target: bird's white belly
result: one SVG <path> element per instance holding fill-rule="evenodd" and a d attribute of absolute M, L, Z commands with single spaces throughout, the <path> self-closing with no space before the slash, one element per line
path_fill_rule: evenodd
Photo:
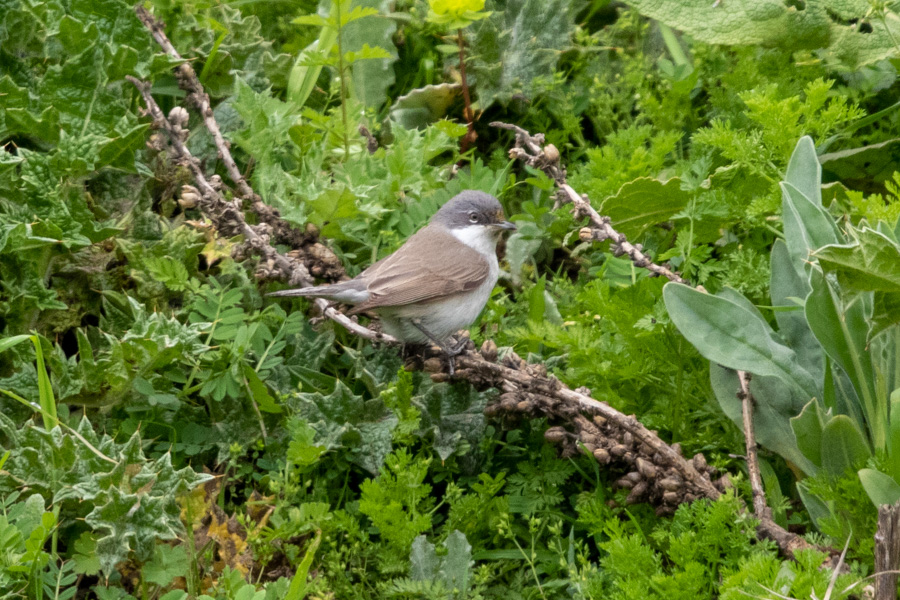
<path fill-rule="evenodd" d="M 475 321 L 483 309 L 497 281 L 499 273 L 499 266 L 495 255 L 489 258 L 490 268 L 487 278 L 476 290 L 462 294 L 458 294 L 443 300 L 377 309 L 384 327 L 385 332 L 405 342 L 416 343 L 425 343 L 429 341 L 427 337 L 413 325 L 412 320 L 418 320 L 421 326 L 442 342 L 458 331 L 468 326 Z"/>

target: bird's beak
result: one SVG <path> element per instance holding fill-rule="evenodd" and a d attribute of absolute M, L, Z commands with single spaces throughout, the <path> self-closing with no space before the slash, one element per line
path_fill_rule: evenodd
<path fill-rule="evenodd" d="M 508 221 L 502 221 L 491 225 L 492 229 L 493 228 L 500 231 L 507 230 L 513 231 L 517 230 L 517 226 L 513 223 Z"/>

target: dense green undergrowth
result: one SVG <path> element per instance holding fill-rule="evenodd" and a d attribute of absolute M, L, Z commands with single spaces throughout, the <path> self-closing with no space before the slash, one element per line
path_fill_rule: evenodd
<path fill-rule="evenodd" d="M 873 571 L 874 499 L 896 500 L 887 478 L 899 478 L 888 410 L 852 412 L 869 383 L 878 406 L 896 404 L 896 354 L 880 356 L 866 378 L 790 328 L 809 289 L 776 297 L 785 238 L 802 276 L 813 278 L 862 315 L 860 357 L 897 331 L 900 279 L 891 265 L 900 210 L 897 14 L 892 2 L 797 3 L 702 0 L 712 20 L 727 9 L 746 36 L 712 40 L 679 13 L 641 15 L 645 2 L 543 0 L 433 1 L 338 0 L 279 2 L 150 1 L 149 7 L 211 95 L 216 117 L 253 188 L 298 230 L 314 225 L 351 275 L 394 250 L 458 190 L 479 189 L 498 195 L 519 230 L 504 244 L 504 276 L 470 335 L 508 347 L 627 414 L 732 475 L 736 488 L 717 502 L 697 501 L 665 519 L 612 485 L 623 473 L 605 470 L 588 457 L 560 458 L 543 440 L 547 422 L 486 419 L 482 411 L 495 394 L 405 371 L 395 349 L 375 347 L 328 323 L 310 324 L 307 302 L 264 298 L 281 284 L 256 282 L 254 260 L 231 256 L 240 240 L 220 238 L 181 191 L 191 175 L 162 152 L 127 74 L 153 82 L 153 95 L 166 111 L 185 101 L 168 59 L 122 0 L 0 0 L 0 416 L 0 591 L 9 598 L 492 598 L 664 598 L 823 597 L 831 576 L 824 553 L 808 551 L 786 562 L 739 508 L 749 489 L 743 474 L 743 438 L 708 360 L 721 350 L 697 342 L 663 295 L 664 282 L 609 252 L 609 245 L 579 242 L 580 222 L 554 203 L 554 182 L 509 160 L 510 135 L 486 125 L 500 119 L 541 133 L 560 150 L 572 186 L 653 258 L 753 315 L 752 323 L 812 364 L 822 410 L 780 405 L 770 422 L 799 447 L 760 436 L 766 492 L 779 524 L 838 549 L 850 538 L 851 573 L 838 578 L 832 599 Z M 797 181 L 791 155 L 805 134 L 820 175 L 801 193 L 818 198 L 813 217 L 785 217 L 782 181 Z M 187 144 L 209 173 L 224 172 L 202 120 L 192 113 Z M 816 453 L 828 420 L 852 418 L 860 435 L 843 432 L 844 463 Z M 477 119 L 469 136 L 459 82 L 460 38 Z M 812 238 L 835 247 L 810 260 L 794 252 L 791 240 Z M 812 218 L 834 238 L 803 237 Z M 374 133 L 380 147 L 369 153 L 359 125 Z M 769 16 L 779 23 L 778 36 L 759 24 Z M 883 262 L 864 262 L 870 248 Z"/>

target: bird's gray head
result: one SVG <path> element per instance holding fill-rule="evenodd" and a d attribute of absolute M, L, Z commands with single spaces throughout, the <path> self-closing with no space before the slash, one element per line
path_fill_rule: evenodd
<path fill-rule="evenodd" d="M 451 229 L 459 229 L 477 226 L 487 226 L 498 233 L 506 230 L 515 230 L 516 226 L 505 219 L 501 204 L 494 196 L 480 191 L 471 190 L 461 192 L 445 203 L 431 219 L 431 223 Z"/>

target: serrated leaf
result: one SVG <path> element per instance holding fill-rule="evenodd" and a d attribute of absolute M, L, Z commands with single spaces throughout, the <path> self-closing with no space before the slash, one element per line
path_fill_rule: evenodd
<path fill-rule="evenodd" d="M 349 460 L 374 474 L 378 473 L 386 457 L 391 451 L 391 434 L 398 422 L 397 417 L 385 407 L 381 399 L 366 400 L 355 394 L 341 381 L 337 381 L 334 392 L 326 396 L 319 393 L 301 393 L 288 400 L 294 410 L 307 421 L 317 432 L 316 443 L 323 445 L 329 450 L 344 448 L 348 453 Z"/>
<path fill-rule="evenodd" d="M 469 583 L 471 576 L 470 568 L 472 564 L 472 547 L 468 542 L 465 535 L 458 530 L 454 530 L 445 540 L 444 545 L 447 550 L 447 555 L 441 559 L 440 577 L 448 589 L 464 591 L 469 589 Z"/>
<path fill-rule="evenodd" d="M 597 209 L 600 214 L 610 217 L 615 228 L 630 239 L 638 238 L 647 228 L 667 220 L 686 206 L 691 195 L 681 189 L 681 179 L 673 178 L 663 182 L 653 178 L 646 177 L 624 184 L 616 195 L 603 200 Z"/>
<path fill-rule="evenodd" d="M 850 292 L 875 291 L 895 293 L 900 292 L 900 247 L 888 237 L 868 227 L 854 231 L 855 242 L 851 244 L 841 245 L 833 244 L 819 248 L 813 254 L 826 273 L 836 273 L 842 289 Z"/>
<path fill-rule="evenodd" d="M 471 49 L 469 69 L 476 76 L 479 105 L 483 111 L 496 101 L 504 105 L 518 92 L 530 98 L 537 80 L 551 81 L 560 53 L 568 47 L 574 27 L 574 14 L 570 3 L 564 0 L 497 0 L 486 6 L 492 13 L 489 18 L 482 20 L 465 30 Z"/>
<path fill-rule="evenodd" d="M 358 214 L 359 210 L 356 205 L 356 196 L 347 188 L 341 189 L 330 189 L 323 192 L 316 198 L 309 202 L 310 221 L 320 227 L 323 235 L 337 239 L 342 239 L 346 238 L 341 229 L 341 223 L 354 217 Z"/>
<path fill-rule="evenodd" d="M 409 577 L 415 581 L 427 581 L 432 580 L 437 576 L 439 562 L 435 550 L 434 544 L 431 544 L 424 535 L 419 535 L 413 541 L 409 558 L 410 562 Z"/>

